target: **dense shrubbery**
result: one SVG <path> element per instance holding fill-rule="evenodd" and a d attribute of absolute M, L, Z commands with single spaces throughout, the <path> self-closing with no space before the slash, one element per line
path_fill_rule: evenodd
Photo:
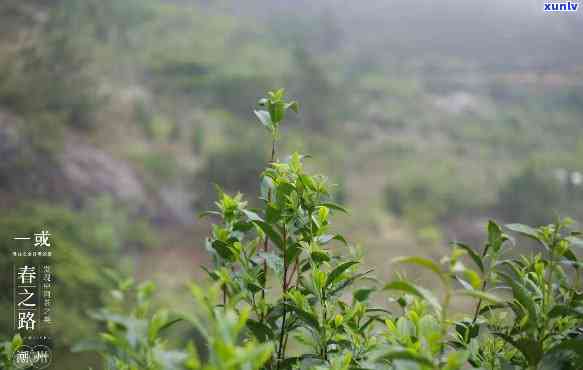
<path fill-rule="evenodd" d="M 216 210 L 206 214 L 219 219 L 206 243 L 214 265 L 208 272 L 213 282 L 208 292 L 191 285 L 191 291 L 197 303 L 196 315 L 182 314 L 181 319 L 192 323 L 205 342 L 207 350 L 202 350 L 192 343 L 182 350 L 171 350 L 161 333 L 180 320 L 162 309 L 150 315 L 150 297 L 155 287 L 148 283 L 137 286 L 130 280 L 120 280 L 108 307 L 95 313 L 94 318 L 107 324 L 99 337 L 78 345 L 77 350 L 97 350 L 104 356 L 107 369 L 221 369 L 395 369 L 444 370 L 467 369 L 579 369 L 583 359 L 583 294 L 580 287 L 580 263 L 573 249 L 583 245 L 578 233 L 569 231 L 569 219 L 535 229 L 519 224 L 507 225 L 505 229 L 536 241 L 535 248 L 523 255 L 516 254 L 517 242 L 492 220 L 487 227 L 487 239 L 483 248 L 474 248 L 461 243 L 453 243 L 451 254 L 438 262 L 422 257 L 405 257 L 394 260 L 394 264 L 410 264 L 434 274 L 442 288 L 435 290 L 426 289 L 403 276 L 382 285 L 362 266 L 359 252 L 331 229 L 332 215 L 346 210 L 331 201 L 326 177 L 306 173 L 303 164 L 305 156 L 295 153 L 284 161 L 279 160 L 275 149 L 281 123 L 289 110 L 297 110 L 297 104 L 285 102 L 281 89 L 259 102 L 263 109 L 254 112 L 272 136 L 274 149 L 268 166 L 261 175 L 261 208 L 251 209 L 241 195 L 232 196 L 220 191 Z M 471 310 L 460 310 L 452 304 L 461 295 L 472 301 Z M 7 344 L 3 350 L 8 357 L 19 343 L 16 337 L 13 345 Z M 389 298 L 389 306 L 376 304 L 382 296 Z M 132 296 L 138 303 L 127 308 Z"/>

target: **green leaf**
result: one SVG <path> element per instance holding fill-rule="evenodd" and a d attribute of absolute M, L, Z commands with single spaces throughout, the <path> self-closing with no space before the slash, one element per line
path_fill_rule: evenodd
<path fill-rule="evenodd" d="M 199 214 L 199 218 L 204 218 L 210 216 L 215 216 L 222 217 L 222 214 L 220 212 L 214 211 L 206 211 Z"/>
<path fill-rule="evenodd" d="M 384 290 L 396 290 L 404 292 L 410 294 L 414 295 L 427 301 L 437 312 L 441 312 L 441 306 L 439 302 L 435 296 L 428 290 L 406 281 L 402 280 L 398 280 L 392 282 L 385 285 Z"/>
<path fill-rule="evenodd" d="M 583 307 L 574 307 L 566 305 L 555 305 L 552 309 L 548 314 L 549 318 L 562 318 L 568 316 L 577 317 L 575 318 L 583 319 Z"/>
<path fill-rule="evenodd" d="M 479 289 L 482 283 L 482 281 L 478 273 L 471 269 L 466 268 L 464 265 L 458 262 L 454 268 L 454 272 L 461 273 L 469 282 L 470 286 L 474 289 Z M 457 280 L 461 281 L 461 279 Z"/>
<path fill-rule="evenodd" d="M 267 236 L 279 249 L 282 249 L 283 245 L 282 237 L 273 229 L 271 225 L 267 223 L 251 212 L 247 211 L 243 211 L 255 225 L 256 224 Z"/>
<path fill-rule="evenodd" d="M 290 245 L 289 244 L 286 251 L 285 252 L 287 261 L 292 261 L 301 253 L 303 249 L 299 243 L 294 243 Z"/>
<path fill-rule="evenodd" d="M 450 244 L 461 249 L 462 249 L 467 252 L 470 257 L 476 265 L 477 265 L 481 272 L 484 272 L 484 267 L 482 259 L 478 253 L 471 247 L 465 244 L 458 242 L 454 242 Z"/>
<path fill-rule="evenodd" d="M 344 237 L 342 235 L 338 234 L 327 234 L 316 237 L 316 240 L 319 244 L 324 245 L 331 241 L 332 240 L 336 240 L 340 241 L 346 245 L 348 244 Z"/>
<path fill-rule="evenodd" d="M 514 278 L 505 273 L 499 272 L 498 273 L 503 279 L 512 289 L 514 298 L 527 310 L 528 318 L 528 326 L 531 328 L 536 328 L 538 324 L 539 320 L 537 309 L 534 301 L 532 296 L 526 287 L 518 282 L 517 283 L 517 279 Z"/>
<path fill-rule="evenodd" d="M 315 190 L 315 185 L 314 181 L 311 176 L 306 175 L 302 174 L 303 175 L 299 175 L 299 179 L 304 186 L 308 189 L 313 190 Z"/>
<path fill-rule="evenodd" d="M 314 262 L 319 263 L 326 262 L 330 261 L 330 257 L 326 251 L 322 250 L 315 250 L 310 253 L 310 256 Z"/>
<path fill-rule="evenodd" d="M 445 277 L 442 270 L 441 270 L 440 266 L 430 259 L 422 257 L 412 256 L 407 257 L 398 257 L 392 260 L 391 263 L 407 264 L 411 264 L 419 266 L 427 269 L 433 272 L 438 275 L 440 279 L 445 280 Z"/>
<path fill-rule="evenodd" d="M 161 332 L 165 330 L 170 327 L 179 322 L 184 321 L 184 319 L 180 317 L 181 318 L 176 318 L 168 321 L 159 327 L 159 332 Z"/>
<path fill-rule="evenodd" d="M 349 269 L 351 267 L 359 263 L 358 261 L 349 261 L 341 264 L 335 267 L 329 274 L 324 286 L 326 288 L 332 284 L 336 282 L 336 280 L 340 277 L 342 273 Z"/>
<path fill-rule="evenodd" d="M 247 216 L 250 221 L 264 221 L 258 214 L 252 211 L 248 210 L 243 210 L 243 213 Z"/>
<path fill-rule="evenodd" d="M 471 340 L 479 335 L 480 328 L 479 324 L 469 320 L 463 320 L 455 323 L 455 328 L 456 332 L 461 338 L 461 342 L 457 341 L 465 348 Z"/>
<path fill-rule="evenodd" d="M 281 100 L 276 102 L 268 104 L 269 116 L 270 114 L 273 123 L 276 124 L 280 123 L 283 119 L 284 115 L 284 104 Z"/>
<path fill-rule="evenodd" d="M 386 361 L 402 360 L 406 360 L 414 362 L 421 365 L 428 366 L 432 368 L 434 366 L 431 360 L 423 356 L 412 350 L 408 349 L 391 349 L 376 358 L 377 362 Z"/>
<path fill-rule="evenodd" d="M 470 355 L 470 351 L 453 351 L 448 353 L 447 358 L 447 365 L 442 370 L 458 370 L 462 368 L 468 359 Z"/>
<path fill-rule="evenodd" d="M 371 293 L 375 291 L 375 289 L 369 288 L 362 288 L 353 292 L 353 296 L 355 300 L 360 302 L 367 301 Z"/>
<path fill-rule="evenodd" d="M 262 110 L 254 110 L 254 113 L 259 120 L 262 125 L 269 129 L 273 129 L 273 123 L 270 115 L 269 112 Z"/>
<path fill-rule="evenodd" d="M 299 104 L 295 101 L 293 101 L 285 104 L 285 108 L 286 110 L 291 109 L 293 112 L 298 113 L 299 111 Z"/>
<path fill-rule="evenodd" d="M 499 225 L 493 221 L 489 219 L 488 226 L 488 244 L 495 252 L 499 251 L 505 239 L 502 233 L 502 231 Z"/>
<path fill-rule="evenodd" d="M 348 213 L 348 211 L 343 207 L 342 206 L 335 203 L 329 202 L 324 202 L 319 204 L 322 206 L 326 206 L 328 208 L 339 211 L 344 213 Z"/>
<path fill-rule="evenodd" d="M 285 307 L 294 312 L 298 317 L 301 320 L 316 331 L 317 332 L 321 331 L 320 330 L 320 325 L 316 316 L 313 314 L 303 310 L 296 306 L 292 304 L 285 304 Z"/>
<path fill-rule="evenodd" d="M 565 257 L 565 259 L 571 262 L 572 262 L 572 266 L 576 269 L 578 269 L 579 268 L 578 259 L 571 249 L 567 249 L 563 251 L 563 257 Z"/>
<path fill-rule="evenodd" d="M 227 260 L 232 260 L 234 257 L 234 253 L 232 249 L 230 248 L 228 244 L 220 240 L 214 240 L 211 244 L 213 249 L 219 254 L 219 256 Z"/>
<path fill-rule="evenodd" d="M 357 274 L 351 276 L 347 279 L 341 281 L 339 285 L 329 294 L 334 295 L 341 291 L 352 284 L 359 279 L 363 278 L 374 270 L 370 268 L 370 270 Z"/>
<path fill-rule="evenodd" d="M 14 352 L 18 350 L 23 344 L 23 340 L 20 334 L 18 333 L 14 335 L 11 342 L 11 351 Z"/>
<path fill-rule="evenodd" d="M 281 206 L 286 202 L 290 195 L 291 194 L 296 192 L 296 187 L 293 185 L 287 182 L 281 182 L 276 185 L 276 195 L 278 204 Z"/>
<path fill-rule="evenodd" d="M 513 224 L 509 224 L 505 225 L 506 228 L 510 230 L 518 233 L 524 236 L 525 236 L 542 243 L 542 242 L 538 234 L 537 230 L 527 225 L 519 224 L 520 223 L 515 223 Z"/>
<path fill-rule="evenodd" d="M 260 342 L 266 342 L 274 338 L 274 334 L 270 327 L 256 320 L 252 319 L 248 319 L 246 323 L 247 327 Z"/>
<path fill-rule="evenodd" d="M 182 318 L 178 318 L 170 320 L 168 320 L 168 312 L 162 310 L 155 313 L 149 323 L 148 328 L 148 338 L 150 342 L 154 342 L 161 332 L 167 328 L 183 320 Z"/>
<path fill-rule="evenodd" d="M 541 343 L 529 338 L 522 338 L 515 340 L 511 337 L 503 333 L 494 332 L 494 334 L 513 346 L 517 349 L 523 354 L 527 361 L 530 366 L 536 366 L 541 361 L 543 354 L 543 348 Z"/>
<path fill-rule="evenodd" d="M 481 300 L 496 304 L 502 304 L 504 301 L 500 298 L 492 294 L 485 292 L 477 290 L 457 290 L 453 293 L 457 295 L 468 296 L 475 298 L 481 299 Z"/>

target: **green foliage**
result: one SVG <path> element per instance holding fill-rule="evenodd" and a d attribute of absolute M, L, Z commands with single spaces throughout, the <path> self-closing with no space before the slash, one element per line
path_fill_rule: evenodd
<path fill-rule="evenodd" d="M 424 226 L 431 225 L 445 217 L 449 216 L 462 209 L 472 207 L 476 201 L 474 195 L 465 192 L 455 176 L 456 170 L 453 166 L 440 163 L 429 163 L 424 165 L 399 172 L 398 176 L 385 187 L 385 196 L 387 209 L 396 216 L 401 217 L 414 224 Z"/>
<path fill-rule="evenodd" d="M 577 370 L 583 362 L 583 341 L 580 330 L 583 323 L 583 301 L 580 284 L 580 263 L 574 249 L 583 246 L 581 234 L 570 230 L 570 219 L 537 228 L 512 223 L 503 228 L 491 220 L 487 226 L 487 238 L 483 248 L 477 249 L 459 242 L 452 243 L 452 252 L 438 262 L 422 257 L 401 257 L 393 260 L 393 265 L 409 265 L 433 275 L 440 288 L 427 289 L 402 275 L 381 287 L 368 271 L 361 269 L 360 253 L 332 229 L 333 215 L 347 210 L 332 202 L 326 177 L 309 173 L 304 166 L 306 156 L 295 153 L 285 160 L 279 160 L 276 152 L 279 130 L 288 109 L 297 110 L 297 104 L 285 100 L 283 89 L 262 98 L 256 115 L 273 139 L 271 159 L 261 175 L 260 207 L 252 209 L 241 194 L 230 195 L 220 189 L 216 209 L 203 214 L 217 220 L 205 244 L 214 265 L 206 270 L 213 283 L 208 292 L 192 285 L 191 291 L 198 305 L 197 315 L 183 315 L 204 338 L 208 353 L 203 357 L 192 343 L 183 351 L 168 351 L 159 335 L 162 329 L 175 322 L 163 311 L 147 316 L 148 295 L 140 292 L 150 285 L 138 288 L 138 305 L 123 317 L 109 309 L 94 317 L 107 323 L 107 332 L 100 336 L 101 350 L 110 369 L 234 369 L 435 370 L 486 369 Z M 507 231 L 530 238 L 538 243 L 530 253 L 519 255 L 515 252 L 518 243 Z M 472 310 L 461 312 L 452 304 L 459 296 L 473 301 Z M 376 306 L 374 297 L 388 291 L 390 306 Z M 113 294 L 126 307 L 125 290 L 119 287 Z"/>
<path fill-rule="evenodd" d="M 553 212 L 567 210 L 578 213 L 577 205 L 583 200 L 583 189 L 573 184 L 570 177 L 572 171 L 558 168 L 538 167 L 532 165 L 527 167 L 501 187 L 498 194 L 497 207 L 507 219 L 539 224 L 551 222 L 554 217 Z M 564 179 L 557 178 L 557 172 L 564 172 Z"/>
<path fill-rule="evenodd" d="M 179 316 L 163 309 L 153 310 L 152 299 L 157 287 L 151 282 L 137 284 L 131 279 L 123 279 L 110 272 L 116 281 L 116 289 L 112 290 L 108 304 L 105 308 L 92 312 L 93 319 L 103 323 L 105 330 L 96 338 L 80 341 L 71 349 L 75 352 L 88 351 L 97 351 L 102 355 L 105 364 L 104 368 L 110 370 L 166 370 L 181 369 L 204 370 L 251 370 L 260 369 L 262 365 L 269 357 L 273 347 L 269 344 L 261 344 L 254 340 L 247 340 L 244 344 L 240 344 L 241 331 L 246 327 L 247 313 L 232 306 L 217 307 L 214 303 L 220 291 L 218 286 L 204 291 L 194 284 L 190 288 L 196 304 L 196 314 L 192 315 Z M 203 364 L 202 357 L 192 341 L 182 350 L 171 350 L 164 335 L 169 328 L 180 322 L 188 322 L 197 330 L 208 346 L 208 355 Z"/>
<path fill-rule="evenodd" d="M 49 115 L 70 126 L 78 128 L 90 128 L 95 122 L 94 115 L 101 101 L 97 92 L 98 86 L 90 72 L 89 49 L 82 46 L 90 40 L 89 29 L 91 22 L 84 10 L 67 0 L 58 0 L 48 13 L 47 21 L 40 24 L 35 24 L 30 36 L 34 41 L 19 49 L 12 62 L 5 63 L 0 74 L 0 103 L 28 117 L 32 125 L 44 115 Z M 79 23 L 87 20 L 87 24 Z"/>
<path fill-rule="evenodd" d="M 11 370 L 16 368 L 13 363 L 13 359 L 16 352 L 23 344 L 23 340 L 20 334 L 15 334 L 11 340 L 0 342 L 0 369 Z"/>
<path fill-rule="evenodd" d="M 161 337 L 162 332 L 182 319 L 173 317 L 166 310 L 158 310 L 152 313 L 151 298 L 156 289 L 152 282 L 146 282 L 138 285 L 131 279 L 122 279 L 115 277 L 117 281 L 117 288 L 111 292 L 110 301 L 107 307 L 92 313 L 93 319 L 106 324 L 106 331 L 99 334 L 98 338 L 81 341 L 72 348 L 73 352 L 86 351 L 99 351 L 104 358 L 106 369 L 132 370 L 143 369 L 182 369 L 181 365 L 187 357 L 186 353 L 167 350 L 165 342 Z"/>

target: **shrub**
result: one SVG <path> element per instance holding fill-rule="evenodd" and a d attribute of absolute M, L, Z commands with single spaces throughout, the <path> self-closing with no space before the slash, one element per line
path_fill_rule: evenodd
<path fill-rule="evenodd" d="M 571 182 L 570 178 L 571 172 L 563 169 L 566 178 L 563 183 L 557 178 L 556 173 L 549 168 L 530 166 L 524 169 L 502 186 L 498 193 L 498 202 L 497 207 L 505 218 L 517 220 L 524 220 L 524 222 L 540 224 L 553 221 L 555 212 L 567 210 L 578 213 L 577 207 L 583 200 L 583 190 Z"/>
<path fill-rule="evenodd" d="M 194 323 L 207 342 L 208 360 L 202 361 L 192 346 L 171 358 L 184 360 L 180 365 L 158 356 L 161 344 L 158 338 L 161 329 L 174 322 L 162 314 L 147 316 L 141 311 L 138 325 L 134 316 L 124 317 L 103 315 L 99 318 L 108 322 L 107 331 L 100 336 L 109 368 L 123 369 L 314 369 L 354 370 L 358 369 L 429 370 L 486 369 L 579 369 L 583 359 L 583 341 L 581 332 L 583 303 L 580 284 L 580 263 L 572 248 L 583 245 L 578 233 L 569 230 L 570 220 L 565 220 L 535 229 L 521 224 L 507 225 L 505 229 L 491 220 L 487 225 L 488 236 L 483 248 L 475 249 L 462 243 L 453 243 L 451 254 L 438 262 L 422 257 L 400 257 L 392 263 L 413 265 L 434 275 L 442 289 L 429 290 L 402 276 L 386 284 L 379 284 L 369 270 L 362 270 L 359 255 L 342 236 L 330 231 L 334 213 L 346 210 L 330 201 L 326 178 L 305 172 L 303 162 L 306 157 L 296 153 L 287 161 L 280 161 L 275 150 L 281 123 L 289 109 L 297 110 L 297 103 L 285 101 L 282 89 L 259 102 L 264 108 L 254 113 L 271 134 L 274 149 L 268 166 L 261 175 L 261 208 L 251 209 L 240 194 L 232 196 L 220 191 L 216 210 L 206 214 L 219 219 L 205 245 L 213 259 L 213 267 L 207 271 L 214 283 L 207 296 L 196 286 L 192 290 L 204 316 L 183 315 L 185 319 Z M 528 255 L 512 256 L 516 241 L 506 231 L 525 236 L 536 241 L 539 246 Z M 472 299 L 473 306 L 469 312 L 457 312 L 452 304 L 458 295 Z M 390 306 L 376 306 L 374 296 L 383 296 L 389 291 Z"/>
<path fill-rule="evenodd" d="M 477 206 L 479 202 L 474 193 L 463 190 L 469 185 L 466 180 L 462 182 L 455 178 L 455 168 L 448 164 L 438 163 L 419 164 L 420 169 L 411 169 L 407 171 L 402 171 L 385 186 L 385 201 L 387 209 L 396 216 L 403 218 L 415 225 L 424 226 L 432 225 L 461 210 Z"/>

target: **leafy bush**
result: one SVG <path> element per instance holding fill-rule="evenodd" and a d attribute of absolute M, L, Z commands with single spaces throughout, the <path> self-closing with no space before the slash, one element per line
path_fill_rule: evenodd
<path fill-rule="evenodd" d="M 567 210 L 578 214 L 578 206 L 583 200 L 583 190 L 571 182 L 570 177 L 571 172 L 563 169 L 565 175 L 564 184 L 556 176 L 557 170 L 553 171 L 549 168 L 532 166 L 531 165 L 512 178 L 499 189 L 497 207 L 506 218 L 539 224 L 550 222 L 554 217 L 555 212 Z"/>
<path fill-rule="evenodd" d="M 398 175 L 385 186 L 385 200 L 388 210 L 395 215 L 404 219 L 414 224 L 424 226 L 431 225 L 459 211 L 479 205 L 479 201 L 473 193 L 464 190 L 468 185 L 467 181 L 459 181 L 455 176 L 456 168 L 449 164 L 440 163 L 421 164 L 418 168 L 400 171 Z"/>
<path fill-rule="evenodd" d="M 213 259 L 213 268 L 207 271 L 214 282 L 208 296 L 195 286 L 192 291 L 203 314 L 185 319 L 193 323 L 205 339 L 209 358 L 203 361 L 192 345 L 180 352 L 161 352 L 160 331 L 174 321 L 165 314 L 146 315 L 140 304 L 126 317 L 102 315 L 98 318 L 107 322 L 107 331 L 101 335 L 102 353 L 111 369 L 335 369 L 449 370 L 462 369 L 550 369 L 577 370 L 583 362 L 583 296 L 580 285 L 580 262 L 572 249 L 583 245 L 578 233 L 569 231 L 569 219 L 535 229 L 521 224 L 506 225 L 506 230 L 491 220 L 487 227 L 488 237 L 483 248 L 475 249 L 462 243 L 453 243 L 451 255 L 438 262 L 422 257 L 400 257 L 393 264 L 413 265 L 434 275 L 441 288 L 429 290 L 402 276 L 386 284 L 379 284 L 369 270 L 362 270 L 358 251 L 347 244 L 345 238 L 331 230 L 332 216 L 337 212 L 346 212 L 342 207 L 331 202 L 325 177 L 306 173 L 303 164 L 305 156 L 295 153 L 286 161 L 280 161 L 275 150 L 281 124 L 288 110 L 297 110 L 296 102 L 286 102 L 281 89 L 259 102 L 262 108 L 254 113 L 271 134 L 274 149 L 268 166 L 261 175 L 261 208 L 251 209 L 240 194 L 232 196 L 220 191 L 216 210 L 206 214 L 219 219 L 205 245 Z M 516 242 L 505 230 L 534 239 L 539 245 L 529 255 L 515 256 L 513 252 Z M 468 312 L 457 310 L 454 305 L 456 297 L 466 297 L 474 303 Z M 375 296 L 383 296 L 388 291 L 390 306 L 377 306 Z"/>

